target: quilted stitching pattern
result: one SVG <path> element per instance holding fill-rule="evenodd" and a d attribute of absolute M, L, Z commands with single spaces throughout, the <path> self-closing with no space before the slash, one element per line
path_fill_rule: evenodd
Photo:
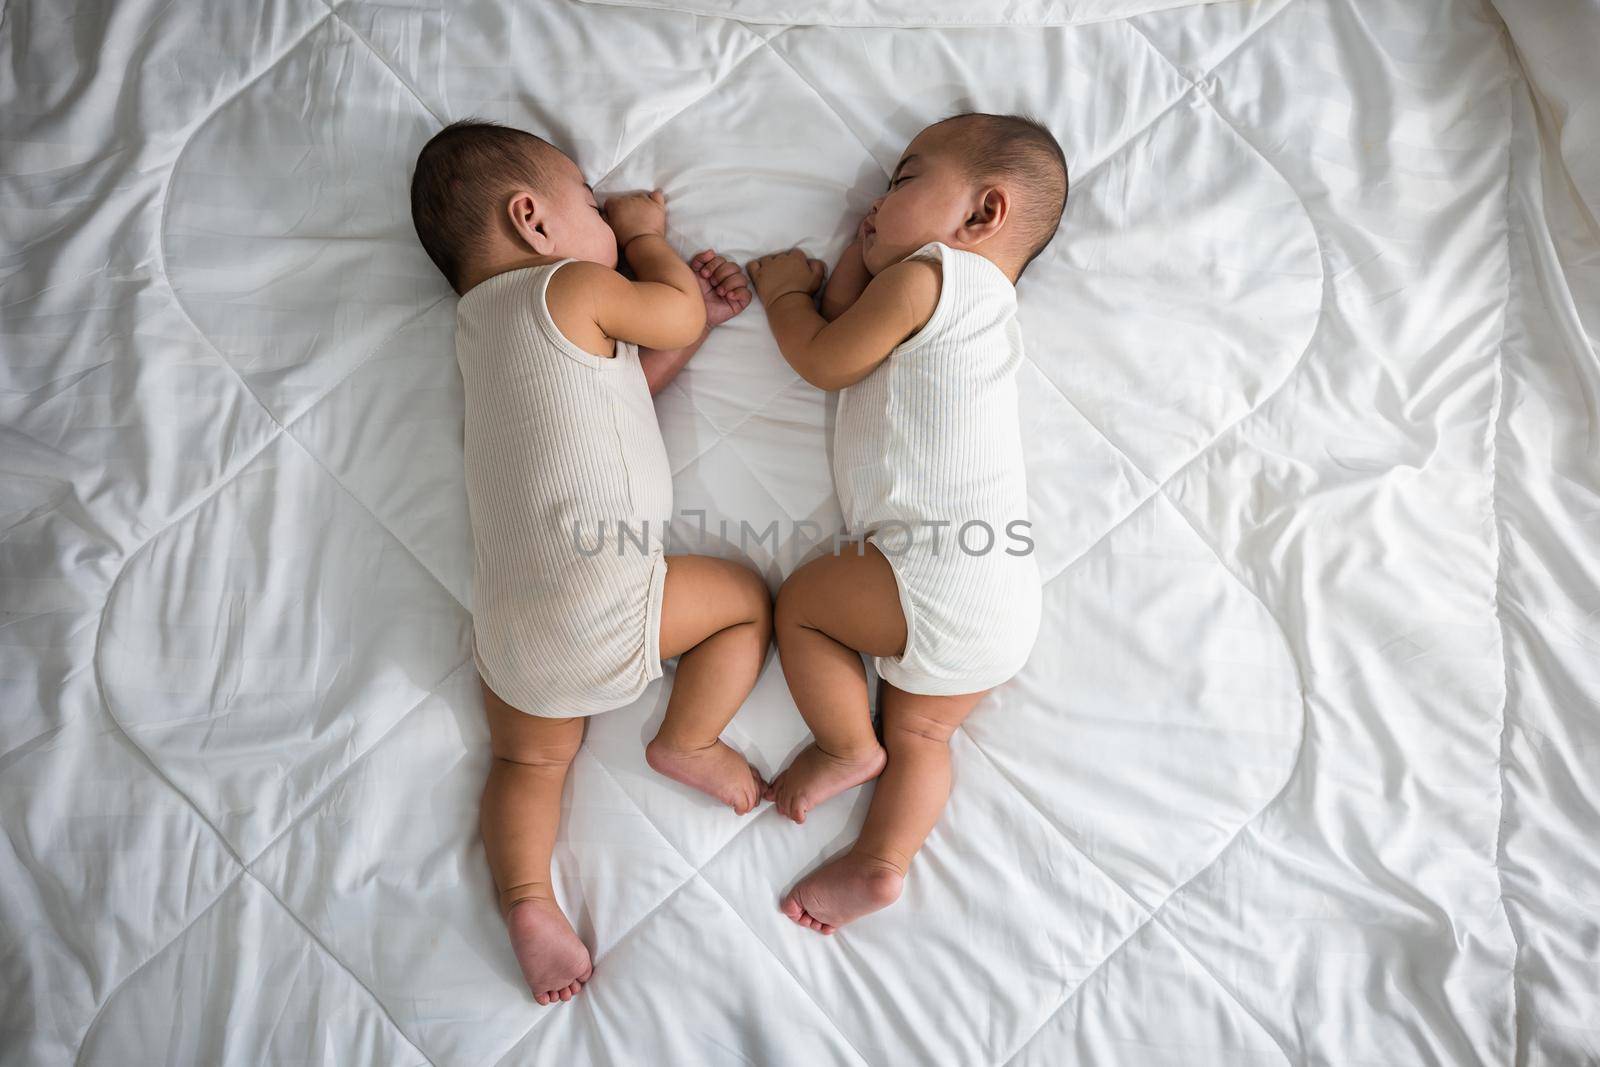
<path fill-rule="evenodd" d="M 291 339 L 287 347 L 289 348 L 291 355 L 286 361 L 286 365 L 296 370 L 304 368 L 308 365 L 308 361 L 306 358 L 306 354 L 302 351 L 298 350 Z M 742 420 L 733 424 L 729 431 L 730 434 L 738 429 L 743 423 L 760 415 L 762 410 L 762 406 L 758 406 L 749 414 L 744 416 Z M 370 345 L 359 343 L 353 344 L 349 344 L 341 339 L 340 344 L 336 347 L 348 347 L 353 349 L 359 351 L 365 348 L 373 348 L 380 347 L 384 342 L 379 341 L 377 345 Z M 263 222 L 263 228 L 269 232 L 278 232 L 281 228 L 282 224 L 277 220 L 270 217 Z M 238 307 L 230 302 L 226 307 L 227 310 L 230 314 L 230 321 L 236 320 Z M 1176 101 L 1174 104 L 1170 105 L 1157 115 L 1156 118 L 1151 121 L 1150 125 L 1153 125 L 1162 116 L 1168 113 L 1172 108 L 1176 106 Z M 672 891 L 676 893 L 686 886 L 687 886 L 694 882 L 693 877 L 683 883 L 676 889 Z M 707 91 L 702 99 L 710 97 L 716 90 L 716 86 L 713 87 Z M 398 195 L 392 195 L 390 198 L 391 202 L 399 202 L 403 199 Z M 753 826 L 756 825 L 756 820 L 752 820 L 745 824 L 745 830 Z M 285 86 L 274 86 L 272 91 L 279 92 L 284 91 Z M 1089 175 L 1083 175 L 1078 178 L 1079 186 L 1081 188 L 1081 184 Z M 342 376 L 344 378 L 348 378 L 354 371 L 344 372 Z M 304 409 L 299 413 L 303 413 L 316 403 L 313 401 Z M 750 58 L 748 58 L 740 62 L 739 67 L 750 62 Z M 282 420 L 281 414 L 275 412 L 275 418 L 277 418 L 281 421 L 289 421 L 287 420 Z M 336 143 L 339 139 L 336 132 L 331 138 Z M 687 398 L 692 395 L 686 389 L 683 395 Z M 602 180 L 598 183 L 603 189 L 605 180 L 603 177 Z M 417 258 L 413 250 L 410 258 L 414 260 Z M 1112 529 L 1114 529 L 1122 523 L 1119 522 L 1113 525 Z M 362 41 L 365 45 L 365 40 L 361 38 L 357 34 L 357 39 Z M 639 150 L 636 148 L 629 154 L 635 154 Z M 762 43 L 765 45 L 770 46 L 770 40 Z M 180 292 L 183 290 L 180 282 L 174 282 L 180 286 Z M 1069 564 L 1063 566 L 1060 570 L 1064 571 Z M 702 869 L 709 860 L 708 860 L 700 865 Z M 701 413 L 703 417 L 710 421 L 709 417 Z M 294 419 L 298 415 L 291 415 L 290 420 Z M 289 75 L 290 78 L 297 77 L 293 73 Z M 222 344 L 220 347 L 226 350 L 227 346 Z M 276 378 L 273 378 L 274 384 L 278 384 Z M 733 836 L 737 836 L 737 833 L 742 833 L 744 830 L 740 830 Z M 391 194 L 395 194 L 396 190 L 390 190 Z M 387 68 L 389 64 L 385 63 L 383 67 Z M 319 57 L 325 53 L 318 52 Z M 281 331 L 274 330 L 275 335 Z M 689 400 L 691 407 L 693 406 L 692 400 Z M 386 290 L 386 293 L 394 291 L 392 290 Z M 321 331 L 320 330 L 316 336 L 320 336 Z M 794 518 L 795 516 L 790 515 L 789 518 Z M 727 848 L 726 843 L 722 848 Z M 711 858 L 715 859 L 715 853 Z M 394 73 L 391 71 L 387 71 L 387 73 Z M 407 237 L 410 235 L 403 235 L 403 237 Z M 730 836 L 729 840 L 731 843 L 732 839 Z M 606 177 L 610 176 L 609 171 Z M 171 202 L 169 193 L 169 203 Z M 787 65 L 792 66 L 785 61 Z M 262 81 L 265 82 L 265 76 Z M 342 76 L 341 81 L 345 79 Z M 826 106 L 825 100 L 823 105 Z M 269 71 L 268 74 L 273 73 Z M 616 167 L 612 169 L 615 171 Z"/>
<path fill-rule="evenodd" d="M 1265 845 L 1256 827 L 1305 775 L 1306 654 L 1249 564 L 1229 558 L 1230 531 L 1207 527 L 1211 470 L 1248 452 L 1327 339 L 1325 318 L 1340 300 L 1337 242 L 1222 88 L 1237 58 L 1313 2 L 1244 13 L 1195 12 L 1051 33 L 1044 48 L 1123 65 L 1131 90 L 1112 129 L 1064 118 L 1057 128 L 1089 131 L 1070 219 L 1088 238 L 1057 245 L 1022 286 L 1031 350 L 1027 414 L 1042 438 L 1032 477 L 1037 515 L 1061 531 L 1044 549 L 1053 624 L 1028 670 L 977 713 L 957 742 L 958 789 L 903 908 L 834 942 L 794 937 L 768 906 L 788 878 L 860 818 L 862 803 L 836 805 L 797 829 L 766 813 L 735 824 L 645 771 L 639 737 L 665 702 L 661 685 L 634 710 L 596 718 L 577 770 L 559 867 L 569 909 L 597 951 L 598 978 L 586 996 L 596 1019 L 630 1018 L 629 967 L 702 966 L 705 980 L 779 984 L 786 994 L 763 1005 L 813 1020 L 814 1048 L 772 1047 L 774 1059 L 1049 1060 L 1133 972 L 1183 988 L 1218 1027 L 1208 1046 L 1267 1061 L 1298 1058 L 1292 1035 L 1231 981 L 1183 919 L 1191 889 Z M 315 1015 L 325 997 L 353 998 L 359 1019 L 312 1019 L 376 1061 L 470 1062 L 605 1054 L 575 1012 L 536 1016 L 451 963 L 500 938 L 491 908 L 459 908 L 426 964 L 387 957 L 380 926 L 413 919 L 416 900 L 393 877 L 407 862 L 464 898 L 484 884 L 467 843 L 483 744 L 466 667 L 465 513 L 443 420 L 460 405 L 448 352 L 449 307 L 398 210 L 408 156 L 440 120 L 472 111 L 528 121 L 483 79 L 464 83 L 434 50 L 442 37 L 512 68 L 515 19 L 461 45 L 440 13 L 350 5 L 300 14 L 272 60 L 208 103 L 171 158 L 156 233 L 169 296 L 257 410 L 227 422 L 222 462 L 196 496 L 123 553 L 100 618 L 92 663 L 106 712 L 205 827 L 189 854 L 212 857 L 189 908 L 105 992 L 78 1051 L 81 1059 L 115 1058 L 159 991 L 233 941 L 279 946 L 194 1010 L 226 1013 L 230 988 L 283 990 L 280 1016 Z M 813 221 L 862 205 L 901 143 L 938 107 L 903 109 L 884 126 L 870 112 L 893 95 L 822 73 L 828 49 L 891 47 L 893 31 L 749 28 L 734 21 L 551 7 L 549 55 L 570 54 L 592 19 L 629 20 L 666 52 L 637 69 L 643 107 L 620 106 L 621 128 L 577 108 L 533 116 L 568 139 L 602 191 L 684 174 L 673 217 L 718 218 L 695 197 L 729 196 L 727 249 L 764 247 L 757 211 L 736 202 L 762 182 L 725 183 L 752 167 L 729 142 L 701 158 L 695 134 L 736 127 Z M 682 504 L 706 508 L 709 519 L 837 520 L 820 456 L 822 401 L 772 359 L 757 310 L 725 329 L 659 403 Z M 1192 650 L 1198 663 L 1235 662 L 1248 681 L 1220 688 L 1208 675 L 1106 679 L 1154 714 L 1148 725 L 1201 738 L 1164 767 L 1165 807 L 1143 827 L 1117 816 L 1119 776 L 1094 771 L 1149 754 L 1069 696 L 1076 681 L 1117 660 L 1124 611 L 1181 631 L 1185 604 L 1198 605 L 1227 642 Z M 1192 196 L 1279 234 L 1280 260 L 1247 267 L 1215 233 L 1186 234 L 1181 193 L 1164 215 L 1133 163 L 1194 159 Z M 921 967 L 985 988 L 1033 974 L 975 1020 L 874 992 L 870 974 Z M 1120 351 L 1107 314 L 1145 301 L 1174 323 L 1170 350 Z M 775 767 L 801 738 L 794 716 L 745 714 L 732 727 L 739 742 Z M 1205 262 L 1208 278 L 1129 258 L 1108 235 L 1143 224 L 1172 227 L 1173 262 Z M 964 957 L 962 934 L 921 924 L 996 900 L 1025 903 L 965 919 L 987 945 L 1035 932 L 1005 961 Z M 1183 332 L 1187 301 L 1231 307 L 1228 330 Z M 1117 613 L 1071 621 L 1109 580 L 1135 597 Z M 853 143 L 864 151 L 854 181 L 804 147 Z M 785 138 L 762 140 L 748 100 L 786 109 Z M 1041 763 L 1040 738 L 1082 739 L 1091 756 Z M 1071 323 L 1087 348 L 1126 357 L 1110 368 L 1064 352 Z M 788 545 L 754 554 L 776 583 L 795 557 Z M 770 668 L 750 705 L 782 708 L 782 679 Z M 338 605 L 319 601 L 323 570 L 359 594 Z M 723 940 L 689 962 L 677 948 L 709 927 Z M 276 1047 L 272 1030 L 239 1035 L 235 1056 Z M 1152 377 L 1182 353 L 1198 361 L 1191 375 Z M 999 850 L 990 863 L 953 862 L 978 841 Z M 393 157 L 356 164 L 345 153 L 377 142 Z M 316 553 L 292 559 L 278 547 L 310 532 Z M 804 243 L 838 247 L 846 222 Z M 270 199 L 229 200 L 242 188 L 267 188 Z M 445 769 L 426 758 L 439 750 L 464 754 Z M 641 888 L 624 900 L 607 889 L 624 879 Z M 505 958 L 487 964 L 514 990 Z M 157 603 L 163 628 L 140 630 Z M 1195 770 L 1196 751 L 1222 762 Z"/>

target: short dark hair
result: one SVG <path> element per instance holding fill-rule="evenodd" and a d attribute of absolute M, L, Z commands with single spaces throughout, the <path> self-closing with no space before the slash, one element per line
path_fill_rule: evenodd
<path fill-rule="evenodd" d="M 957 122 L 963 126 L 959 154 L 969 176 L 975 183 L 1000 176 L 1016 179 L 1025 190 L 1016 218 L 1029 249 L 1018 275 L 1053 240 L 1066 205 L 1069 187 L 1068 166 L 1063 150 L 1049 128 L 1027 115 L 963 112 L 944 119 L 934 125 Z"/>
<path fill-rule="evenodd" d="M 446 126 L 427 142 L 418 155 L 411 184 L 411 205 L 414 227 L 425 250 L 453 288 L 460 293 L 464 269 L 484 245 L 502 196 L 520 184 L 544 193 L 554 185 L 546 151 L 559 151 L 532 133 L 477 119 L 465 119 Z"/>

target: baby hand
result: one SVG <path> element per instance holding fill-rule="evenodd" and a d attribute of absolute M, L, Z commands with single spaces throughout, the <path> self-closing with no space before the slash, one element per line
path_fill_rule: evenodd
<path fill-rule="evenodd" d="M 664 234 L 666 215 L 664 194 L 658 188 L 647 194 L 633 193 L 611 197 L 606 201 L 604 213 L 605 219 L 615 233 L 619 248 L 624 248 L 632 238 L 647 233 Z"/>
<path fill-rule="evenodd" d="M 694 270 L 706 308 L 708 327 L 716 327 L 734 317 L 747 307 L 751 299 L 748 280 L 735 263 L 728 261 L 709 248 L 696 254 L 689 265 Z"/>
<path fill-rule="evenodd" d="M 826 272 L 825 265 L 819 260 L 807 258 L 798 248 L 761 257 L 746 264 L 749 275 L 763 304 L 770 306 L 774 301 L 791 292 L 815 293 L 823 284 Z"/>

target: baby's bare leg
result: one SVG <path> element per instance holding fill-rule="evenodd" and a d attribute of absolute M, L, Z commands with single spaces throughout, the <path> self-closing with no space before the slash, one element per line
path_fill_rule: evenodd
<path fill-rule="evenodd" d="M 839 926 L 895 902 L 910 864 L 937 821 L 949 796 L 951 778 L 949 739 L 984 694 L 933 696 L 909 694 L 885 682 L 882 688 L 884 741 L 888 751 L 887 766 L 879 777 L 862 832 L 851 850 L 800 881 L 781 906 L 792 920 L 823 933 L 831 933 Z"/>
<path fill-rule="evenodd" d="M 812 807 L 879 774 L 886 756 L 871 727 L 865 671 L 858 653 L 897 655 L 905 649 L 906 629 L 893 572 L 885 556 L 869 543 L 861 555 L 851 546 L 838 555 L 821 556 L 798 569 L 780 590 L 776 612 L 776 630 L 783 670 L 793 698 L 815 739 L 766 791 L 781 813 L 800 823 Z"/>
<path fill-rule="evenodd" d="M 645 751 L 651 768 L 726 803 L 742 816 L 760 801 L 765 784 L 749 762 L 720 740 L 720 735 L 756 683 L 772 634 L 771 596 L 763 579 L 748 567 L 712 556 L 669 556 L 659 639 L 661 658 L 680 657 L 662 726 Z"/>
<path fill-rule="evenodd" d="M 557 905 L 550 876 L 550 859 L 559 824 L 563 782 L 583 737 L 584 721 L 578 718 L 547 718 L 524 714 L 483 686 L 493 759 L 481 801 L 480 830 L 516 956 L 525 978 L 539 1004 L 570 1000 L 592 973 L 591 956 Z"/>

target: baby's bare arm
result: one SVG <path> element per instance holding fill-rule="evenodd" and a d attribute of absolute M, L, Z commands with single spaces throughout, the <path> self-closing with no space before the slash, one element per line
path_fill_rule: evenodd
<path fill-rule="evenodd" d="M 630 282 L 614 271 L 595 291 L 595 320 L 609 336 L 652 348 L 677 348 L 694 342 L 705 327 L 705 308 L 694 273 L 660 233 L 644 233 L 629 239 L 622 252 L 638 280 Z"/>
<path fill-rule="evenodd" d="M 797 373 L 815 387 L 830 391 L 846 388 L 870 374 L 896 346 L 920 329 L 930 318 L 939 298 L 940 278 L 938 267 L 925 260 L 906 260 L 884 269 L 867 285 L 860 297 L 832 323 L 817 312 L 810 299 L 798 299 L 804 290 L 780 290 L 769 296 L 761 292 L 762 277 L 754 278 L 766 308 L 770 327 L 783 355 Z"/>
<path fill-rule="evenodd" d="M 614 231 L 621 254 L 637 280 L 632 280 L 597 263 L 579 262 L 557 274 L 552 284 L 558 284 L 564 273 L 585 306 L 584 310 L 607 337 L 650 348 L 673 349 L 693 343 L 705 327 L 706 313 L 695 274 L 663 237 L 666 220 L 666 199 L 659 189 L 647 194 L 628 194 L 607 199 L 605 219 Z"/>
<path fill-rule="evenodd" d="M 547 305 L 559 329 L 580 346 L 605 354 L 605 338 L 634 343 L 643 348 L 675 348 L 693 342 L 704 326 L 704 306 L 697 293 L 691 297 L 671 285 L 651 280 L 632 281 L 600 263 L 579 260 L 568 264 L 552 276 L 546 292 Z M 660 236 L 648 235 L 632 242 L 634 247 L 660 244 L 662 255 L 676 256 Z M 688 286 L 695 286 L 693 275 L 680 260 L 679 265 L 688 275 Z"/>
<path fill-rule="evenodd" d="M 844 249 L 827 282 L 821 301 L 821 316 L 831 322 L 836 319 L 852 306 L 865 290 L 872 278 L 864 262 L 862 241 L 859 234 L 856 239 Z"/>

